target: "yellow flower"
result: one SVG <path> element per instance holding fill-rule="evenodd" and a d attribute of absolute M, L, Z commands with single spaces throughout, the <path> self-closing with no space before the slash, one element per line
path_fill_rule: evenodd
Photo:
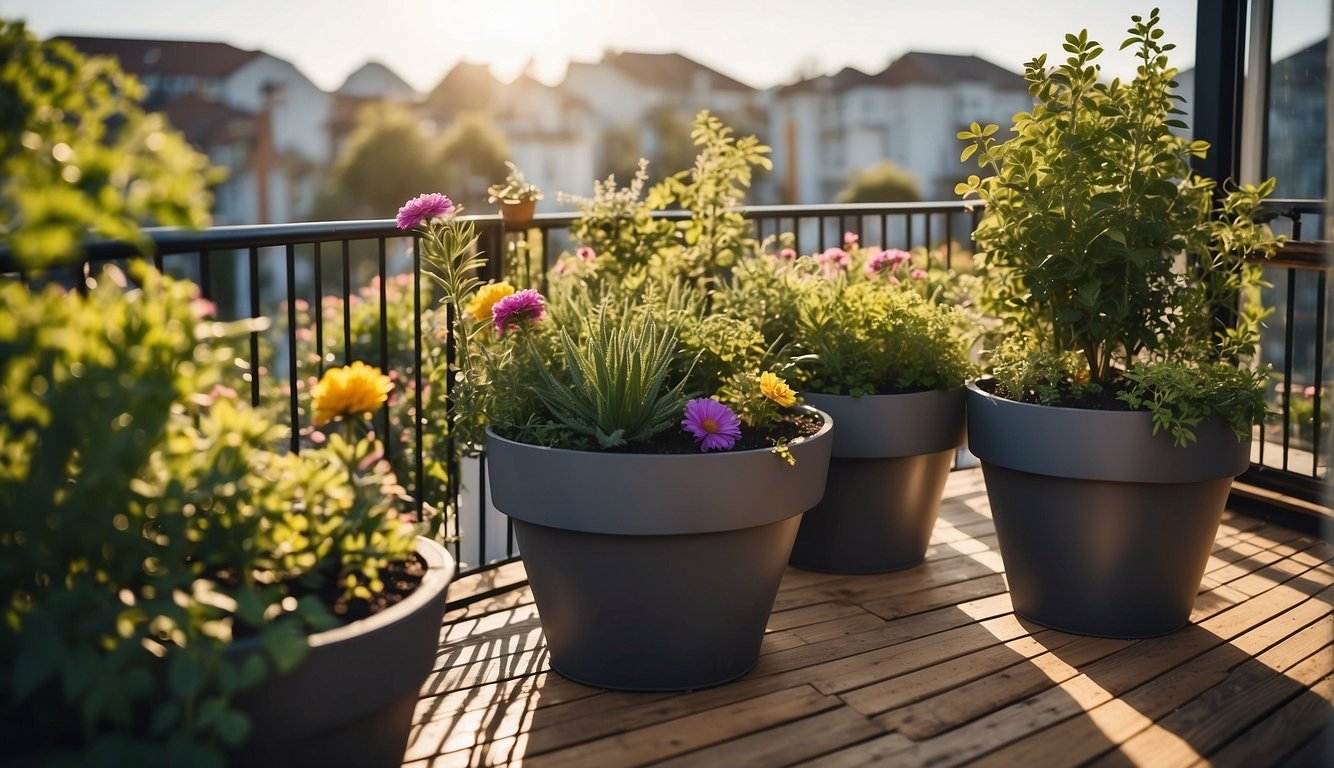
<path fill-rule="evenodd" d="M 490 321 L 494 304 L 504 297 L 515 293 L 515 288 L 506 282 L 484 284 L 477 290 L 465 309 L 467 315 L 479 321 Z"/>
<path fill-rule="evenodd" d="M 315 426 L 323 426 L 338 416 L 369 415 L 385 403 L 393 386 L 389 378 L 377 368 L 358 361 L 348 366 L 328 370 L 312 390 Z"/>
<path fill-rule="evenodd" d="M 796 404 L 796 393 L 781 379 L 771 372 L 765 372 L 760 375 L 759 380 L 761 392 L 768 398 L 784 408 Z"/>

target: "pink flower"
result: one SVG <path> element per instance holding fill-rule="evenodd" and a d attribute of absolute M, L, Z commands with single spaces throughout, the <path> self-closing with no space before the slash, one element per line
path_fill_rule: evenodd
<path fill-rule="evenodd" d="M 844 248 L 855 248 L 859 241 L 859 236 L 857 233 L 850 231 L 846 231 L 843 236 Z"/>
<path fill-rule="evenodd" d="M 795 261 L 798 255 L 795 249 L 790 247 L 784 247 L 778 251 L 776 258 L 781 261 Z"/>
<path fill-rule="evenodd" d="M 923 280 L 928 277 L 928 273 L 924 270 L 918 268 L 911 271 L 910 275 L 913 280 Z"/>
<path fill-rule="evenodd" d="M 837 247 L 832 247 L 813 257 L 827 279 L 832 279 L 846 270 L 850 262 L 850 258 L 846 251 Z"/>
<path fill-rule="evenodd" d="M 427 193 L 419 196 L 405 203 L 399 210 L 397 216 L 397 225 L 399 229 L 411 229 L 428 222 L 433 219 L 444 217 L 455 207 L 450 199 L 441 193 Z"/>
<path fill-rule="evenodd" d="M 896 270 L 910 259 L 910 253 L 897 249 L 888 249 L 890 250 L 875 252 L 868 260 L 864 269 L 866 275 L 871 278 L 891 273 Z"/>
<path fill-rule="evenodd" d="M 586 262 L 596 260 L 597 254 L 592 248 L 585 246 L 581 246 L 576 250 L 576 254 L 579 259 Z"/>
<path fill-rule="evenodd" d="M 713 398 L 697 398 L 687 402 L 685 409 L 685 417 L 681 423 L 684 430 L 690 433 L 699 444 L 702 452 L 714 450 L 730 450 L 741 436 L 739 420 L 735 413 L 725 405 Z"/>
<path fill-rule="evenodd" d="M 538 291 L 531 289 L 525 289 L 501 298 L 492 306 L 492 320 L 499 336 L 503 336 L 509 329 L 522 329 L 542 319 L 545 313 L 544 299 Z"/>

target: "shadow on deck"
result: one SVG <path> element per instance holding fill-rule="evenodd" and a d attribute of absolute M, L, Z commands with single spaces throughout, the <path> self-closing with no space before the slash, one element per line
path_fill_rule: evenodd
<path fill-rule="evenodd" d="M 1084 638 L 1034 625 L 1013 615 L 980 470 L 953 472 L 926 562 L 907 571 L 873 576 L 843 576 L 787 570 L 756 668 L 741 680 L 717 688 L 676 694 L 608 692 L 576 684 L 549 671 L 538 615 L 526 586 L 474 603 L 445 617 L 437 668 L 423 689 L 405 765 L 413 768 L 515 764 L 542 766 L 698 765 L 702 766 L 1021 765 L 1125 764 L 1190 765 L 1204 761 L 1235 766 L 1334 764 L 1330 746 L 1334 624 L 1334 549 L 1318 539 L 1240 515 L 1226 514 L 1188 628 L 1166 637 L 1137 641 Z M 487 577 L 501 582 L 522 580 L 522 563 L 514 563 Z M 480 586 L 466 581 L 450 588 L 452 599 Z"/>

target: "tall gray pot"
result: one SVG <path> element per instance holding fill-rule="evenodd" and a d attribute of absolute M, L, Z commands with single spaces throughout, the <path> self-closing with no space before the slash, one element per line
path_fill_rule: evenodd
<path fill-rule="evenodd" d="M 808 570 L 850 574 L 887 572 L 911 567 L 924 559 L 955 449 L 963 443 L 965 394 L 962 389 L 860 397 L 806 393 L 806 402 L 830 414 L 837 426 L 824 499 L 804 515 L 789 563 Z"/>
<path fill-rule="evenodd" d="M 1116 412 L 1040 406 L 998 398 L 972 384 L 968 385 L 968 435 L 970 450 L 980 458 L 1015 612 L 1057 630 L 1095 636 L 1133 638 L 1167 634 L 1187 624 L 1233 479 L 1249 466 L 1249 441 L 1240 442 L 1222 421 L 1211 420 L 1197 427 L 1197 442 L 1185 448 L 1176 447 L 1166 435 L 1153 436 L 1148 412 Z"/>
<path fill-rule="evenodd" d="M 767 449 L 687 455 L 657 455 L 587 452 L 538 447 L 509 440 L 487 431 L 487 455 L 495 507 L 512 518 L 550 654 L 551 668 L 572 680 L 597 687 L 627 690 L 686 690 L 721 684 L 742 676 L 753 667 L 802 513 L 818 502 L 824 490 L 832 438 L 830 417 L 822 413 L 823 425 L 818 434 L 789 444 L 797 465 L 791 467 Z"/>
<path fill-rule="evenodd" d="M 440 544 L 419 536 L 416 550 L 428 567 L 420 587 L 402 601 L 370 617 L 309 636 L 309 654 L 287 674 L 269 679 L 236 702 L 253 720 L 250 740 L 233 760 L 236 765 L 281 767 L 345 765 L 368 766 L 401 766 L 420 689 L 435 664 L 448 586 L 455 572 L 455 561 Z"/>

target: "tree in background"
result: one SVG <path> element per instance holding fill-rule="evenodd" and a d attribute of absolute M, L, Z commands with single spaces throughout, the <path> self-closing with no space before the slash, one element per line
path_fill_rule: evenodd
<path fill-rule="evenodd" d="M 386 103 L 364 105 L 358 112 L 355 129 L 336 159 L 321 197 L 316 206 L 315 217 L 322 219 L 379 219 L 391 216 L 404 201 L 423 193 L 445 187 L 439 156 L 416 116 L 404 107 Z"/>
<path fill-rule="evenodd" d="M 843 203 L 900 202 L 913 202 L 921 200 L 918 182 L 911 174 L 887 160 L 855 173 L 850 177 L 846 187 L 835 197 L 836 202 Z"/>
<path fill-rule="evenodd" d="M 459 117 L 442 139 L 439 152 L 440 174 L 430 189 L 448 189 L 452 201 L 473 213 L 492 212 L 493 207 L 487 201 L 487 188 L 494 183 L 501 182 L 509 172 L 504 162 L 510 158 L 507 145 L 503 137 L 483 113 L 470 113 Z"/>

